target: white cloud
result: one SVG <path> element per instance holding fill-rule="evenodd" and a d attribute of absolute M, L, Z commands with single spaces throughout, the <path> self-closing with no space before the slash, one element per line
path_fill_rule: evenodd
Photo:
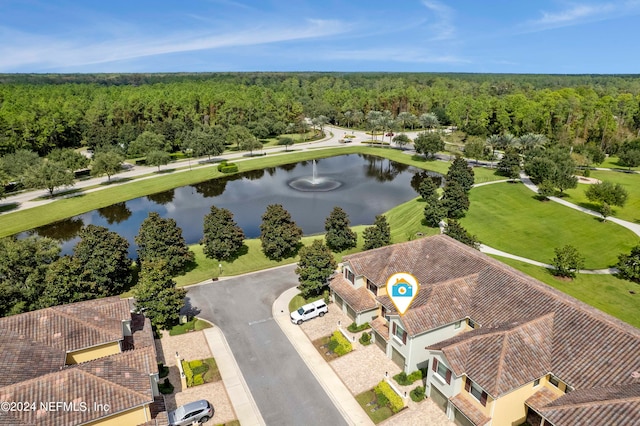
<path fill-rule="evenodd" d="M 430 28 L 434 34 L 431 40 L 444 40 L 453 38 L 456 31 L 453 21 L 453 17 L 454 11 L 448 6 L 434 0 L 422 0 L 422 4 L 434 14 L 437 19 L 431 23 Z"/>
<path fill-rule="evenodd" d="M 344 33 L 350 29 L 348 24 L 333 20 L 309 19 L 301 25 L 257 25 L 223 33 L 214 33 L 202 31 L 186 31 L 167 34 L 161 36 L 157 34 L 147 34 L 140 36 L 141 31 L 129 32 L 127 36 L 100 41 L 88 41 L 76 36 L 66 38 L 36 35 L 0 27 L 0 39 L 14 41 L 10 43 L 0 44 L 0 71 L 10 71 L 19 70 L 23 67 L 36 68 L 73 68 L 87 65 L 120 61 L 159 55 L 242 46 L 259 45 L 298 40 L 318 38 Z"/>
<path fill-rule="evenodd" d="M 600 5 L 575 5 L 568 9 L 551 13 L 542 11 L 542 17 L 532 22 L 535 25 L 544 25 L 571 24 L 595 16 L 602 16 L 601 14 L 610 12 L 615 8 L 610 4 L 604 4 Z"/>
<path fill-rule="evenodd" d="M 520 28 L 524 32 L 534 32 L 563 27 L 567 27 L 576 25 L 607 20 L 638 14 L 640 11 L 640 1 L 636 0 L 630 0 L 622 3 L 574 3 L 565 9 L 551 12 L 547 11 L 542 11 L 540 17 L 523 23 Z"/>

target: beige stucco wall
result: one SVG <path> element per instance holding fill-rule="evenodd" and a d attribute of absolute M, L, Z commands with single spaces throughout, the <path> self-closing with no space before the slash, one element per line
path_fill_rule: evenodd
<path fill-rule="evenodd" d="M 68 353 L 66 359 L 66 364 L 70 365 L 88 361 L 107 356 L 120 353 L 120 346 L 118 341 L 105 344 Z"/>
<path fill-rule="evenodd" d="M 95 425 L 106 426 L 137 425 L 142 424 L 152 419 L 148 404 L 144 406 L 139 407 L 103 418 L 94 422 L 89 423 L 86 425 L 93 426 Z"/>

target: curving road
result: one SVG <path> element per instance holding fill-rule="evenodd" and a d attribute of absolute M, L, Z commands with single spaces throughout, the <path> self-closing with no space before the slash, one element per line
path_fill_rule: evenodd
<path fill-rule="evenodd" d="M 272 316 L 272 306 L 277 297 L 286 290 L 297 285 L 297 277 L 294 272 L 295 264 L 188 288 L 187 303 L 198 312 L 199 317 L 212 321 L 222 330 L 265 422 L 270 425 L 347 425 L 342 416 L 280 328 Z"/>

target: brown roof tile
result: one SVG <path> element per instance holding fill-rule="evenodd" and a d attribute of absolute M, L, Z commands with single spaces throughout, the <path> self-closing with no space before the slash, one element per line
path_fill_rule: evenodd
<path fill-rule="evenodd" d="M 555 393 L 546 387 L 542 386 L 538 391 L 528 398 L 525 402 L 527 405 L 537 411 L 561 396 Z"/>
<path fill-rule="evenodd" d="M 376 317 L 370 324 L 373 330 L 377 332 L 380 335 L 386 340 L 387 340 L 388 342 L 390 333 L 389 334 L 389 329 L 387 321 L 384 318 L 380 317 Z"/>
<path fill-rule="evenodd" d="M 356 288 L 340 274 L 336 274 L 331 280 L 329 285 L 331 289 L 341 297 L 350 306 L 358 313 L 368 310 L 375 309 L 377 305 L 374 296 L 364 287 Z"/>
<path fill-rule="evenodd" d="M 470 401 L 462 394 L 459 394 L 449 399 L 474 425 L 479 426 L 483 426 L 489 422 L 491 418 L 486 416 Z"/>

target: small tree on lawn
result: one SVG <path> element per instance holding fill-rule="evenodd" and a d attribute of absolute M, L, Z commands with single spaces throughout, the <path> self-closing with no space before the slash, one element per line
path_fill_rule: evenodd
<path fill-rule="evenodd" d="M 426 225 L 432 228 L 438 228 L 442 219 L 446 216 L 446 211 L 441 204 L 440 200 L 434 199 L 436 200 L 428 201 L 424 209 L 424 220 Z"/>
<path fill-rule="evenodd" d="M 510 147 L 505 151 L 503 156 L 499 162 L 497 166 L 497 174 L 508 177 L 509 179 L 514 180 L 519 177 L 520 167 L 520 156 L 518 152 L 514 148 Z"/>
<path fill-rule="evenodd" d="M 206 257 L 218 260 L 228 260 L 234 257 L 243 245 L 245 235 L 243 231 L 233 219 L 233 213 L 226 209 L 212 206 L 209 214 L 205 215 L 204 220 L 204 231 L 203 238 L 200 242 L 203 247 L 203 251 Z"/>
<path fill-rule="evenodd" d="M 249 138 L 245 139 L 241 142 L 240 143 L 239 148 L 242 150 L 249 150 L 250 152 L 250 156 L 254 155 L 253 154 L 253 150 L 257 150 L 262 148 L 262 144 L 258 139 L 253 136 Z"/>
<path fill-rule="evenodd" d="M 576 248 L 570 245 L 567 245 L 563 247 L 554 249 L 555 255 L 554 259 L 552 261 L 552 266 L 554 270 L 554 275 L 564 277 L 575 278 L 577 271 L 583 267 L 584 263 L 584 257 L 580 254 Z"/>
<path fill-rule="evenodd" d="M 456 156 L 449 168 L 445 180 L 448 182 L 456 181 L 461 185 L 465 192 L 469 192 L 473 186 L 474 182 L 474 173 L 472 168 L 468 165 L 466 160 L 460 156 Z"/>
<path fill-rule="evenodd" d="M 393 137 L 393 143 L 395 143 L 398 147 L 402 148 L 410 143 L 410 139 L 406 134 L 402 133 Z"/>
<path fill-rule="evenodd" d="M 74 183 L 74 174 L 66 168 L 63 164 L 49 161 L 44 161 L 27 169 L 23 177 L 24 182 L 26 186 L 41 189 L 47 189 L 52 197 L 55 189 L 62 186 L 72 186 Z"/>
<path fill-rule="evenodd" d="M 539 197 L 542 201 L 546 200 L 555 194 L 555 189 L 552 183 L 548 180 L 543 180 L 538 186 L 538 193 Z"/>
<path fill-rule="evenodd" d="M 633 281 L 640 284 L 640 245 L 635 245 L 629 254 L 622 254 L 618 256 L 619 261 L 616 266 L 619 271 L 619 275 L 623 278 Z"/>
<path fill-rule="evenodd" d="M 378 215 L 374 221 L 374 225 L 366 228 L 363 232 L 364 244 L 363 249 L 367 250 L 384 246 L 389 245 L 391 241 L 390 227 L 384 215 Z"/>
<path fill-rule="evenodd" d="M 325 239 L 328 247 L 334 251 L 339 252 L 356 246 L 357 242 L 357 234 L 351 230 L 349 217 L 345 211 L 337 205 L 332 211 L 325 221 Z"/>
<path fill-rule="evenodd" d="M 271 260 L 280 260 L 294 255 L 302 236 L 302 231 L 295 223 L 292 219 L 290 213 L 279 204 L 273 204 L 267 206 L 266 210 L 262 217 L 262 222 L 260 226 L 261 233 L 260 238 L 264 254 Z"/>
<path fill-rule="evenodd" d="M 433 158 L 437 152 L 444 150 L 444 142 L 441 137 L 439 133 L 431 132 L 423 132 L 418 134 L 414 140 L 414 146 L 417 153 L 424 154 L 426 158 Z"/>
<path fill-rule="evenodd" d="M 432 179 L 427 177 L 422 180 L 419 186 L 418 192 L 423 200 L 429 203 L 439 200 L 439 196 L 437 191 L 438 187 Z"/>
<path fill-rule="evenodd" d="M 480 244 L 476 236 L 469 233 L 465 228 L 460 225 L 458 221 L 451 219 L 447 219 L 447 225 L 444 232 L 446 236 L 447 235 L 473 248 L 478 249 Z"/>
<path fill-rule="evenodd" d="M 322 240 L 317 239 L 309 246 L 302 247 L 299 252 L 300 258 L 298 265 L 295 271 L 299 276 L 300 285 L 298 287 L 304 298 L 320 295 L 327 285 L 327 280 L 336 269 L 337 264 L 330 249 L 324 245 Z"/>
<path fill-rule="evenodd" d="M 447 218 L 458 219 L 464 217 L 470 205 L 468 195 L 458 181 L 449 181 L 445 186 L 443 196 L 441 202 L 441 206 L 445 209 Z"/>
<path fill-rule="evenodd" d="M 160 165 L 167 165 L 171 161 L 171 157 L 169 153 L 165 151 L 155 150 L 149 152 L 146 156 L 146 164 L 150 166 L 157 166 L 160 172 Z"/>
<path fill-rule="evenodd" d="M 113 150 L 108 150 L 110 151 L 96 152 L 93 158 L 91 169 L 91 176 L 101 176 L 105 174 L 108 176 L 108 181 L 110 181 L 110 177 L 121 171 L 124 158 L 125 157 Z"/>
<path fill-rule="evenodd" d="M 470 158 L 475 160 L 476 164 L 478 164 L 478 160 L 484 158 L 485 144 L 481 139 L 474 139 L 465 143 L 464 150 L 465 157 Z"/>
<path fill-rule="evenodd" d="M 133 292 L 135 300 L 135 305 L 139 312 L 143 312 L 150 320 L 153 326 L 157 329 L 167 329 L 174 325 L 178 322 L 180 309 L 184 306 L 184 298 L 187 291 L 175 287 L 175 282 L 173 281 L 164 261 L 155 261 L 153 262 L 143 262 L 139 282 L 134 288 Z"/>
<path fill-rule="evenodd" d="M 169 218 L 163 218 L 156 212 L 150 212 L 147 218 L 142 222 L 138 234 L 134 237 L 135 241 L 138 246 L 138 256 L 141 262 L 146 262 L 160 260 L 165 262 L 170 274 L 174 274 L 182 270 L 188 262 L 193 261 L 195 255 L 189 249 L 182 234 L 182 229 L 178 227 L 175 219 Z"/>
<path fill-rule="evenodd" d="M 290 146 L 294 144 L 294 142 L 293 138 L 289 137 L 280 137 L 278 141 L 278 145 L 285 146 L 285 151 L 288 151 L 288 146 Z"/>
<path fill-rule="evenodd" d="M 611 210 L 610 206 L 616 206 L 623 207 L 628 198 L 628 191 L 623 186 L 617 183 L 615 184 L 605 181 L 600 183 L 594 184 L 589 186 L 585 193 L 586 196 L 589 201 L 600 203 L 599 209 L 604 219 L 611 214 Z"/>

